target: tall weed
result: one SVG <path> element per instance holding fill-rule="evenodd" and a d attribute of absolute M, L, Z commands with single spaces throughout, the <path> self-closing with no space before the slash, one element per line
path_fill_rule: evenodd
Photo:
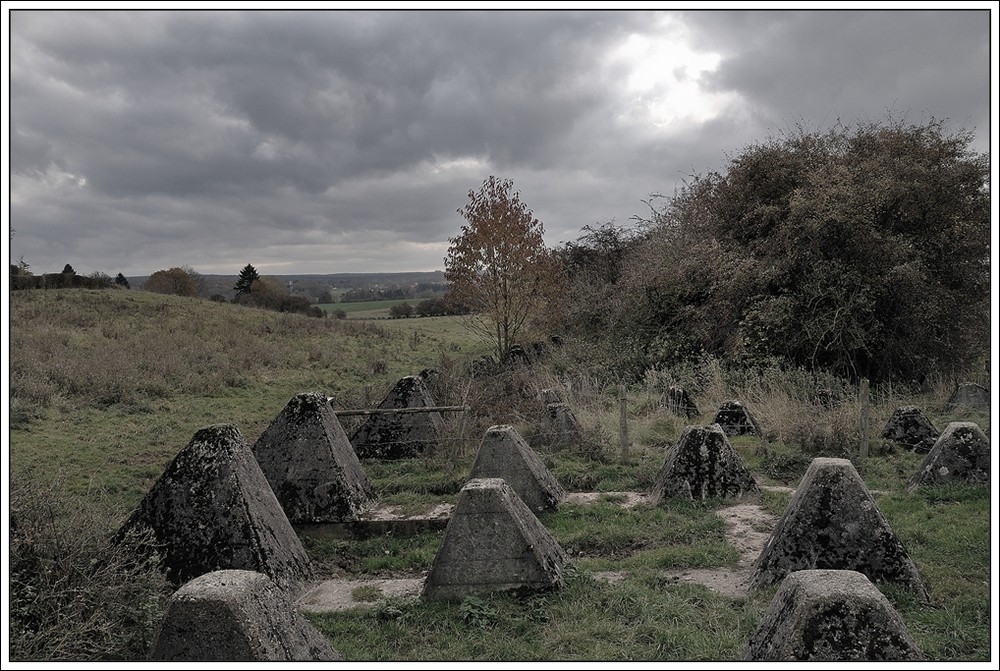
<path fill-rule="evenodd" d="M 62 486 L 33 472 L 17 472 L 11 477 L 10 600 L 10 658 L 17 661 L 90 661 L 145 660 L 170 587 L 158 569 L 156 557 L 145 557 L 133 549 L 152 538 L 137 534 L 113 544 L 113 521 L 122 518 L 101 494 L 93 493 L 84 500 L 71 501 L 59 494 Z"/>

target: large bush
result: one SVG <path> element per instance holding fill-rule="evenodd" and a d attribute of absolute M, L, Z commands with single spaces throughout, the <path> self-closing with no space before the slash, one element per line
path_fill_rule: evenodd
<path fill-rule="evenodd" d="M 604 303 L 617 352 L 628 351 L 633 362 L 645 367 L 704 352 L 750 362 L 778 357 L 794 364 L 850 376 L 918 378 L 929 371 L 958 371 L 982 363 L 989 335 L 989 157 L 971 152 L 971 132 L 949 133 L 941 121 L 912 126 L 892 120 L 818 132 L 803 132 L 748 147 L 730 162 L 725 172 L 696 177 L 670 199 L 652 202 L 649 235 L 630 252 L 612 298 Z"/>
<path fill-rule="evenodd" d="M 143 287 L 144 291 L 182 296 L 194 297 L 198 296 L 198 285 L 196 279 L 189 270 L 178 267 L 156 271 L 148 278 Z"/>

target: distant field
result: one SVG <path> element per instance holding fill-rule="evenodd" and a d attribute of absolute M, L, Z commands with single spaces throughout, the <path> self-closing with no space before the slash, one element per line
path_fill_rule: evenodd
<path fill-rule="evenodd" d="M 404 303 L 414 305 L 423 299 L 398 299 L 392 300 L 317 304 L 318 307 L 329 313 L 339 310 L 346 312 L 349 318 L 388 318 L 390 307 Z"/>

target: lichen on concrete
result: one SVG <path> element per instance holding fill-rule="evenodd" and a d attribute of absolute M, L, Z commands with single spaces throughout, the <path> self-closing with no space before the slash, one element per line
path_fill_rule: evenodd
<path fill-rule="evenodd" d="M 775 584 L 794 571 L 813 569 L 833 569 L 858 571 L 874 582 L 891 582 L 914 593 L 920 598 L 927 599 L 926 589 L 915 565 L 851 462 L 845 459 L 817 458 L 812 462 L 754 566 L 750 588 L 755 590 Z"/>
<path fill-rule="evenodd" d="M 354 520 L 374 504 L 376 497 L 373 487 L 343 429 L 324 395 L 313 392 L 295 395 L 258 439 L 252 449 L 256 460 L 292 524 L 327 522 L 340 522 Z"/>
<path fill-rule="evenodd" d="M 197 431 L 188 445 L 180 451 L 120 529 L 116 538 L 124 538 L 130 529 L 146 527 L 152 530 L 156 540 L 155 550 L 161 555 L 161 564 L 168 578 L 178 585 L 207 573 L 223 569 L 241 569 L 265 573 L 283 589 L 294 591 L 304 588 L 313 575 L 310 561 L 242 435 L 234 424 L 208 426 Z"/>
<path fill-rule="evenodd" d="M 908 486 L 910 491 L 922 485 L 948 485 L 953 484 L 977 486 L 989 486 L 991 477 L 990 440 L 976 423 L 968 422 L 953 422 L 947 426 L 910 480 Z"/>
<path fill-rule="evenodd" d="M 743 657 L 746 661 L 918 661 L 926 659 L 910 635 L 902 619 L 889 602 L 862 573 L 843 570 L 804 570 L 791 573 L 784 580 L 747 644 Z"/>
<path fill-rule="evenodd" d="M 881 434 L 882 438 L 893 441 L 906 449 L 917 452 L 928 452 L 934 444 L 939 435 L 939 433 L 932 423 L 918 407 L 910 405 L 897 408 L 887 421 Z"/>
<path fill-rule="evenodd" d="M 686 427 L 677 442 L 670 450 L 653 486 L 649 501 L 656 504 L 671 498 L 701 499 L 712 498 L 738 498 L 760 492 L 757 483 L 719 425 Z"/>
<path fill-rule="evenodd" d="M 151 652 L 151 661 L 225 662 L 342 661 L 343 657 L 330 644 L 297 610 L 294 603 L 266 576 L 258 572 L 238 570 L 222 570 L 203 575 L 185 584 L 171 598 Z"/>
<path fill-rule="evenodd" d="M 363 459 L 396 459 L 409 458 L 433 450 L 442 441 L 444 430 L 443 419 L 438 411 L 406 414 L 379 414 L 369 416 L 351 435 L 350 442 L 358 456 Z M 435 407 L 434 399 L 420 376 L 408 376 L 399 380 L 379 405 L 378 409 L 394 409 Z"/>
<path fill-rule="evenodd" d="M 746 407 L 739 400 L 730 400 L 721 404 L 714 418 L 712 423 L 720 426 L 727 436 L 736 436 L 743 435 L 762 436 L 762 431 L 757 421 Z"/>

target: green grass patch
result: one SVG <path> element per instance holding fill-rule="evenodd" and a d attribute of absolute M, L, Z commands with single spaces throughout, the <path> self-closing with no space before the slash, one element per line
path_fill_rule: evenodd
<path fill-rule="evenodd" d="M 367 584 L 361 585 L 352 590 L 352 599 L 359 602 L 374 602 L 384 597 L 384 594 L 381 588 L 376 585 Z"/>
<path fill-rule="evenodd" d="M 500 594 L 469 598 L 455 604 L 389 600 L 372 609 L 308 616 L 349 661 L 430 661 L 459 660 L 480 662 L 520 660 L 549 661 L 603 660 L 607 661 L 736 660 L 765 605 L 753 599 L 727 599 L 699 586 L 651 582 L 641 577 L 630 577 L 614 586 L 579 569 L 570 575 L 565 589 L 522 598 Z"/>
<path fill-rule="evenodd" d="M 387 534 L 365 539 L 334 539 L 303 534 L 302 539 L 304 547 L 321 575 L 346 575 L 354 577 L 377 577 L 382 578 L 411 576 L 430 569 L 439 546 L 443 532 L 430 531 L 407 536 Z"/>
<path fill-rule="evenodd" d="M 990 493 L 988 487 L 920 487 L 912 493 L 899 492 L 880 497 L 877 502 L 915 562 L 930 594 L 930 604 L 923 604 L 905 594 L 896 594 L 897 608 L 918 644 L 930 659 L 945 659 L 958 661 L 984 660 L 989 658 L 991 602 L 994 593 L 990 588 Z"/>
<path fill-rule="evenodd" d="M 592 570 L 633 569 L 664 569 L 732 565 L 738 560 L 738 553 L 724 540 L 725 522 L 714 513 L 720 502 L 670 501 L 661 506 L 640 506 L 624 508 L 614 503 L 600 501 L 590 505 L 561 505 L 558 511 L 543 515 L 541 519 L 570 557 Z"/>
<path fill-rule="evenodd" d="M 460 328 L 450 340 L 440 334 L 414 335 L 374 323 L 314 318 L 235 305 L 135 291 L 44 290 L 11 292 L 11 463 L 16 468 L 44 462 L 52 473 L 62 475 L 69 492 L 80 495 L 96 485 L 121 494 L 128 505 L 134 505 L 199 428 L 216 423 L 234 423 L 252 444 L 295 394 L 315 390 L 333 397 L 335 409 L 353 409 L 377 403 L 398 379 L 429 367 L 447 371 L 460 368 L 466 345 L 473 346 Z M 461 402 L 447 396 L 447 387 L 439 401 L 446 404 Z"/>
<path fill-rule="evenodd" d="M 415 496 L 451 496 L 453 501 L 467 480 L 472 462 L 472 457 L 465 457 L 453 460 L 443 457 L 420 457 L 416 458 L 382 461 L 372 460 L 363 460 L 363 465 L 381 500 L 394 495 Z"/>
<path fill-rule="evenodd" d="M 541 452 L 544 462 L 556 478 L 567 491 L 594 492 L 643 492 L 651 489 L 656 477 L 666 458 L 666 450 L 652 448 L 644 452 L 637 454 L 627 463 L 622 463 L 607 450 L 603 459 L 596 459 L 577 451 L 570 450 Z"/>

